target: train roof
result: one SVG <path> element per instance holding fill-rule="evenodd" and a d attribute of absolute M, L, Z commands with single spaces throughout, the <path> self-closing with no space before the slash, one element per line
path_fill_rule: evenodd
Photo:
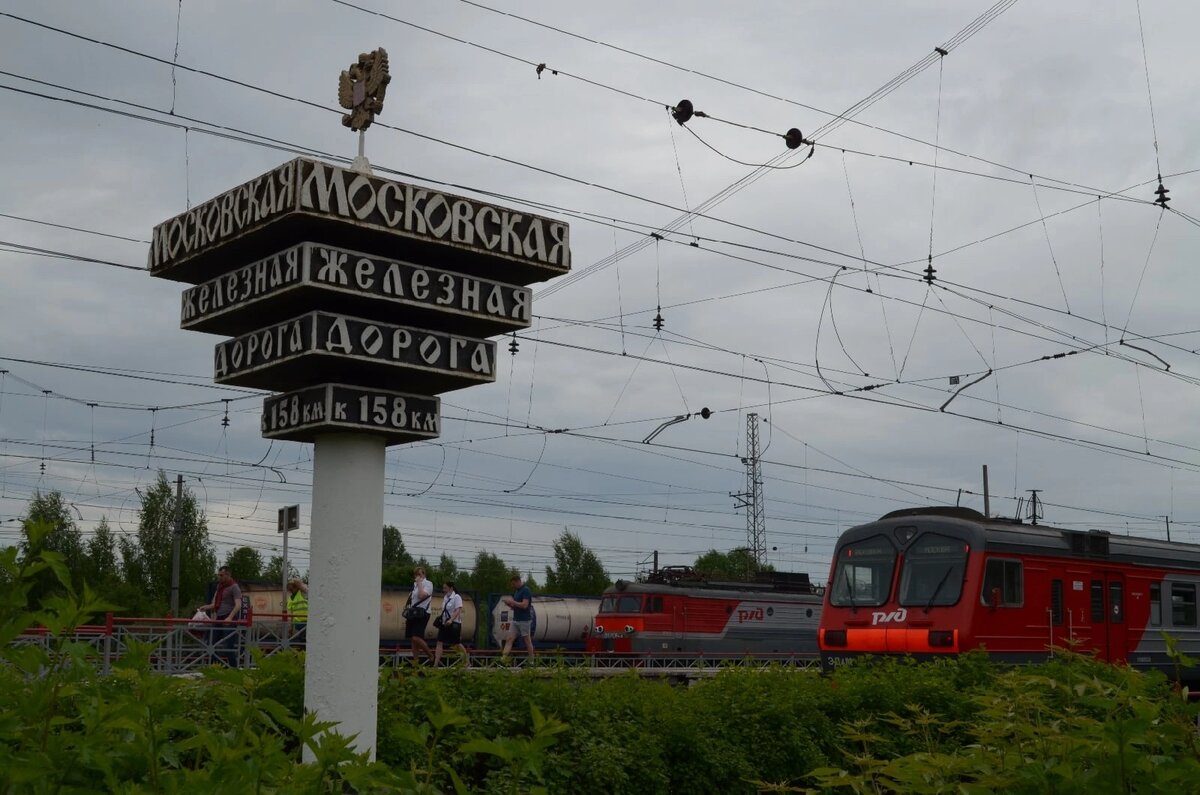
<path fill-rule="evenodd" d="M 895 529 L 918 523 L 923 527 L 951 533 L 968 541 L 972 547 L 991 551 L 1095 559 L 1179 569 L 1200 570 L 1200 545 L 1134 536 L 1116 535 L 1096 529 L 1081 531 L 1026 523 L 1018 520 L 986 516 L 970 508 L 948 506 L 944 507 L 911 508 L 890 512 L 876 521 L 854 527 L 844 532 L 838 542 L 839 550 L 845 543 L 883 533 L 902 549 L 909 540 L 895 534 Z"/>
<path fill-rule="evenodd" d="M 765 576 L 761 581 L 726 581 L 708 580 L 687 567 L 667 567 L 652 575 L 646 581 L 633 581 L 619 580 L 605 592 L 605 596 L 617 594 L 639 594 L 646 593 L 715 598 L 735 596 L 762 599 L 782 599 L 820 602 L 822 591 L 812 586 L 807 575 L 783 573 Z"/>

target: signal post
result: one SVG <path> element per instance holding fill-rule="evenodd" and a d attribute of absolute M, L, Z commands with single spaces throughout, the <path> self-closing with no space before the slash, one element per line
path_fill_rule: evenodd
<path fill-rule="evenodd" d="M 181 327 L 226 336 L 214 349 L 215 382 L 274 391 L 264 399 L 261 427 L 263 437 L 314 443 L 305 707 L 374 756 L 376 738 L 385 448 L 439 437 L 440 393 L 495 381 L 496 345 L 488 337 L 529 327 L 532 315 L 529 285 L 570 271 L 568 224 L 420 186 L 375 177 L 361 153 L 362 132 L 380 110 L 388 81 L 386 52 L 364 53 L 342 76 L 339 98 L 350 112 L 342 121 L 360 134 L 360 156 L 350 169 L 306 158 L 297 158 L 154 227 L 148 267 L 152 276 L 188 283 L 181 302 Z"/>

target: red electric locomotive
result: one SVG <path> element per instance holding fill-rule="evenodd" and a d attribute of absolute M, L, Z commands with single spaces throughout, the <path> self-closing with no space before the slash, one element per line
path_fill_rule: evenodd
<path fill-rule="evenodd" d="M 812 586 L 806 574 L 770 574 L 754 582 L 710 582 L 686 566 L 662 568 L 642 582 L 619 581 L 602 596 L 598 615 L 587 642 L 589 653 L 628 653 L 669 656 L 674 654 L 737 657 L 752 655 L 817 655 L 816 635 L 822 604 L 821 590 Z"/>
<path fill-rule="evenodd" d="M 1162 633 L 1176 637 L 1181 651 L 1192 656 L 1200 655 L 1200 629 L 1197 625 L 1197 592 L 1200 587 L 1200 546 L 1125 536 L 1094 530 L 1081 532 L 987 517 L 969 508 L 948 507 L 898 510 L 884 515 L 880 520 L 849 529 L 837 541 L 819 636 L 822 661 L 826 668 L 865 654 L 904 654 L 924 658 L 982 648 L 1001 662 L 1044 661 L 1055 647 L 1088 651 L 1105 660 L 1174 674 Z"/>

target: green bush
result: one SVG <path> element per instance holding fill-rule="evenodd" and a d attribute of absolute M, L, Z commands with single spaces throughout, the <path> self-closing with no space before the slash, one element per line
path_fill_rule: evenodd
<path fill-rule="evenodd" d="M 0 792 L 265 792 L 549 793 L 956 792 L 1188 792 L 1200 781 L 1200 739 L 1196 733 L 1197 707 L 1163 678 L 1065 653 L 1046 665 L 999 669 L 980 654 L 925 665 L 891 658 L 853 665 L 828 676 L 781 667 L 731 668 L 685 687 L 635 672 L 593 680 L 585 671 L 547 666 L 525 671 L 399 668 L 381 674 L 377 762 L 355 753 L 341 736 L 303 712 L 304 656 L 295 652 L 256 658 L 253 669 L 208 668 L 199 678 L 166 677 L 150 670 L 152 647 L 134 647 L 109 676 L 97 676 L 90 647 L 71 640 L 75 628 L 108 608 L 88 590 L 73 591 L 60 555 L 43 551 L 24 561 L 10 548 L 0 554 Z M 62 595 L 44 598 L 36 611 L 27 609 L 28 584 L 49 574 L 62 583 Z M 13 645 L 25 629 L 47 627 L 43 645 Z M 302 748 L 316 760 L 301 762 Z"/>

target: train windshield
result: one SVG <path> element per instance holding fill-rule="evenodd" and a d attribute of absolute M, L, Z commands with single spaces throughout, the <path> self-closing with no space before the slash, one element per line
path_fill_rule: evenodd
<path fill-rule="evenodd" d="M 883 605 L 888 599 L 896 558 L 896 549 L 887 537 L 880 535 L 867 538 L 842 547 L 838 554 L 838 560 L 833 579 L 830 600 L 830 605 L 851 607 Z"/>
<path fill-rule="evenodd" d="M 601 614 L 608 613 L 637 613 L 641 612 L 641 595 L 627 595 L 613 594 L 604 596 L 601 601 L 599 611 Z"/>
<path fill-rule="evenodd" d="M 917 538 L 906 551 L 899 589 L 899 603 L 903 606 L 914 606 L 929 607 L 937 605 L 947 606 L 957 603 L 961 595 L 968 549 L 968 545 L 964 541 L 932 533 L 926 533 Z"/>

